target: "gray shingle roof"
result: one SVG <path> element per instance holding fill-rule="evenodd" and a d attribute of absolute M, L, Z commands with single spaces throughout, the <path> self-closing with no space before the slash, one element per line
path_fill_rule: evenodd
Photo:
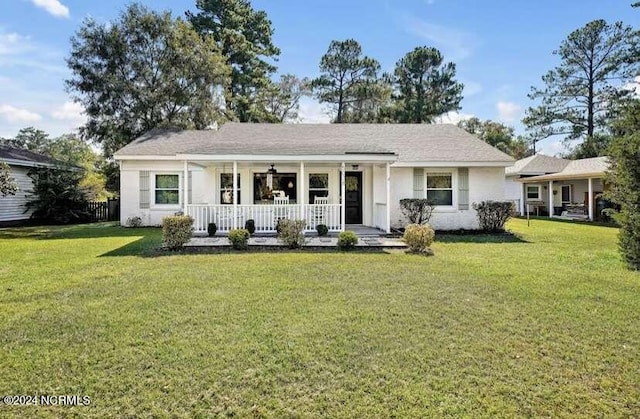
<path fill-rule="evenodd" d="M 559 172 L 566 168 L 571 161 L 570 160 L 539 154 L 522 159 L 515 162 L 514 166 L 508 167 L 506 170 L 506 175 L 540 175 Z"/>
<path fill-rule="evenodd" d="M 14 164 L 27 163 L 30 165 L 36 164 L 53 165 L 61 164 L 60 162 L 50 157 L 36 153 L 23 149 L 0 144 L 0 161 L 6 161 L 11 160 Z"/>
<path fill-rule="evenodd" d="M 608 161 L 608 157 L 595 157 L 597 158 L 592 158 L 569 161 L 569 164 L 561 171 L 556 173 L 531 177 L 523 179 L 528 182 L 533 181 L 558 180 L 567 179 L 571 179 L 591 177 L 603 177 L 609 166 Z"/>
<path fill-rule="evenodd" d="M 369 154 L 392 153 L 398 155 L 398 161 L 411 162 L 444 162 L 449 161 L 472 162 L 508 162 L 514 159 L 454 125 L 440 124 L 269 124 L 227 123 L 218 130 L 151 131 L 116 152 L 115 156 L 170 156 L 178 154 L 249 155 L 340 155 L 356 153 Z"/>

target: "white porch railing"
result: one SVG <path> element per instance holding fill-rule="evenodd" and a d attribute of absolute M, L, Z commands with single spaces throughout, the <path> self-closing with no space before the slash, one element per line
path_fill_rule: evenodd
<path fill-rule="evenodd" d="M 306 231 L 315 231 L 317 224 L 325 224 L 330 231 L 340 231 L 341 227 L 340 218 L 340 204 L 308 204 L 303 207 L 299 204 L 284 204 L 282 205 L 237 205 L 235 228 L 244 228 L 246 220 L 252 219 L 255 223 L 256 232 L 276 232 L 276 226 L 279 219 L 303 219 L 307 220 Z M 234 205 L 227 205 L 191 204 L 187 206 L 186 213 L 194 218 L 194 232 L 199 233 L 207 232 L 208 223 L 215 223 L 219 232 L 227 232 L 234 228 Z"/>

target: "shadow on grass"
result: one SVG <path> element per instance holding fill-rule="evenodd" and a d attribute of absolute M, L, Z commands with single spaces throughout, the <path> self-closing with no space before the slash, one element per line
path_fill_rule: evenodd
<path fill-rule="evenodd" d="M 470 234 L 468 233 L 450 234 L 445 233 L 437 234 L 435 240 L 436 242 L 449 243 L 531 243 L 518 235 L 510 232 L 505 233 L 474 233 Z"/>
<path fill-rule="evenodd" d="M 618 229 L 621 227 L 613 221 L 590 221 L 574 220 L 555 218 L 551 218 L 544 216 L 530 216 L 528 220 L 534 221 L 538 220 L 559 223 L 572 224 L 576 225 L 589 226 L 606 227 Z M 515 219 L 523 220 L 526 221 L 528 217 L 516 216 Z"/>
<path fill-rule="evenodd" d="M 150 235 L 159 237 L 161 230 L 158 228 L 149 227 L 141 228 L 128 228 L 122 227 L 116 222 L 101 222 L 101 223 L 67 225 L 27 226 L 0 228 L 0 239 L 24 239 L 26 238 L 48 240 L 55 239 L 77 239 L 94 238 L 117 237 L 146 236 Z"/>

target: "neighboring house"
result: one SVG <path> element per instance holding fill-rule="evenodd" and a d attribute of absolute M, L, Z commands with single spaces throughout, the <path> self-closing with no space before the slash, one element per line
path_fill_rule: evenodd
<path fill-rule="evenodd" d="M 0 223 L 11 223 L 28 219 L 30 218 L 31 213 L 26 211 L 26 203 L 33 186 L 32 180 L 27 174 L 30 169 L 34 167 L 55 167 L 59 162 L 49 157 L 22 149 L 8 146 L 0 144 L 0 162 L 4 162 L 8 164 L 10 169 L 10 176 L 14 178 L 19 188 L 15 195 L 9 195 L 4 197 L 0 196 Z"/>
<path fill-rule="evenodd" d="M 535 215 L 591 220 L 599 218 L 602 210 L 606 206 L 606 202 L 600 196 L 605 189 L 604 178 L 608 167 L 607 158 L 603 157 L 575 160 L 569 160 L 541 155 L 536 155 L 531 157 L 517 161 L 515 165 L 506 169 L 506 179 L 505 188 L 506 198 L 515 202 L 520 214 L 531 213 Z"/>
<path fill-rule="evenodd" d="M 163 217 L 182 211 L 195 217 L 195 232 L 205 232 L 209 222 L 216 222 L 219 232 L 243 226 L 247 219 L 255 219 L 257 231 L 274 231 L 278 218 L 307 219 L 307 231 L 315 230 L 316 224 L 326 224 L 331 231 L 341 231 L 354 224 L 375 227 L 383 231 L 403 224 L 399 201 L 404 198 L 428 198 L 437 204 L 431 222 L 435 229 L 476 229 L 479 225 L 472 204 L 481 200 L 504 200 L 505 168 L 514 164 L 512 158 L 456 126 L 433 124 L 268 124 L 227 123 L 218 130 L 186 131 L 151 131 L 116 152 L 114 157 L 120 163 L 121 183 L 121 218 L 123 225 L 129 217 L 140 217 L 145 225 L 159 225 Z"/>

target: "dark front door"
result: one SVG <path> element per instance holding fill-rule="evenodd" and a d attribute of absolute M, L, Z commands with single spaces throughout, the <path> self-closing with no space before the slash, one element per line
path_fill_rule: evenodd
<path fill-rule="evenodd" d="M 345 224 L 362 224 L 362 172 L 346 172 L 345 177 L 345 192 L 346 196 L 345 201 Z"/>

